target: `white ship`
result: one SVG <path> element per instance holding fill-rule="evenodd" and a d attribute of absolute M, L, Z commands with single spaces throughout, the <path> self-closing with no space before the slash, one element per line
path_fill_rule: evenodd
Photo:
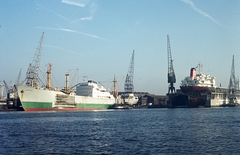
<path fill-rule="evenodd" d="M 65 89 L 61 90 L 55 89 L 50 87 L 50 79 L 46 80 L 48 81 L 47 87 L 42 88 L 35 86 L 27 86 L 19 85 L 15 86 L 17 90 L 18 95 L 23 108 L 26 111 L 57 111 L 61 110 L 65 111 L 74 110 L 98 110 L 107 109 L 115 103 L 115 99 L 113 95 L 111 95 L 109 91 L 103 87 L 98 85 L 95 81 L 91 80 L 80 83 L 76 86 L 76 91 L 71 90 L 68 86 L 68 74 L 66 74 L 66 85 Z M 46 72 L 49 74 L 52 72 Z M 47 76 L 48 78 L 51 76 Z"/>

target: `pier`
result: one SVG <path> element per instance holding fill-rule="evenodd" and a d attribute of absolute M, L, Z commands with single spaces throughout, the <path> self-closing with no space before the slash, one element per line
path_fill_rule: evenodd
<path fill-rule="evenodd" d="M 21 104 L 19 100 L 20 99 L 8 99 L 4 100 L 1 100 L 0 103 L 0 111 L 23 111 L 22 106 L 21 108 Z"/>

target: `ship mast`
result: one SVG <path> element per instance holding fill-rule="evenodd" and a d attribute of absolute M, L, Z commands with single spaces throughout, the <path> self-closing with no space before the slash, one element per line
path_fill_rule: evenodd
<path fill-rule="evenodd" d="M 52 64 L 49 63 L 48 65 L 47 76 L 47 83 L 46 88 L 49 88 L 47 89 L 51 88 L 51 76 L 52 68 Z"/>
<path fill-rule="evenodd" d="M 66 78 L 66 82 L 65 91 L 67 92 L 69 89 L 68 83 L 69 79 L 69 73 L 65 74 Z"/>
<path fill-rule="evenodd" d="M 198 68 L 199 72 L 200 75 L 202 72 L 201 67 L 203 67 L 203 66 L 199 61 L 199 63 L 196 68 Z"/>
<path fill-rule="evenodd" d="M 113 95 L 116 99 L 118 95 L 118 94 L 116 85 L 117 81 L 114 73 L 114 79 L 113 83 L 114 81 L 114 86 Z"/>

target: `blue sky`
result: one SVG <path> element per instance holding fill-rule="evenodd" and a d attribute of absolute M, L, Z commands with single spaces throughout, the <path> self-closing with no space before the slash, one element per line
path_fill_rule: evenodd
<path fill-rule="evenodd" d="M 110 89 L 113 89 L 113 78 L 115 73 L 117 78 L 120 91 L 123 90 L 124 79 L 127 74 L 133 49 L 135 50 L 134 73 L 134 83 L 135 91 L 142 91 L 161 95 L 166 94 L 168 89 L 167 78 L 168 65 L 167 54 L 167 35 L 169 35 L 173 60 L 173 64 L 177 80 L 175 87 L 179 88 L 181 81 L 185 76 L 189 76 L 190 67 L 196 67 L 200 61 L 203 66 L 203 73 L 216 77 L 216 83 L 224 88 L 228 86 L 231 70 L 232 56 L 235 55 L 235 74 L 239 78 L 240 58 L 240 0 L 235 0 L 124 0 L 23 0 L 0 0 L 0 37 L 1 65 L 0 70 L 1 74 L 0 81 L 6 80 L 10 84 L 16 81 L 20 70 L 22 67 L 21 80 L 24 80 L 28 66 L 33 60 L 42 32 L 45 32 L 43 43 L 41 59 L 41 70 L 45 75 L 47 63 L 52 63 L 53 79 L 53 86 L 58 87 L 64 87 L 65 75 L 70 69 L 70 81 L 73 78 L 77 67 L 79 70 L 74 83 L 81 82 L 84 76 L 101 83 Z"/>

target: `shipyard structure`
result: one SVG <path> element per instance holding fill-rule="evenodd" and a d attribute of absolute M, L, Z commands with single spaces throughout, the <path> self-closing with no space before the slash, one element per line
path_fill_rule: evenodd
<path fill-rule="evenodd" d="M 174 93 L 169 93 L 167 94 L 169 98 L 168 103 L 168 107 L 173 107 L 171 108 L 178 107 L 215 107 L 234 106 L 238 106 L 240 102 L 240 91 L 238 88 L 238 83 L 239 83 L 235 78 L 234 71 L 234 67 L 232 67 L 231 75 L 230 79 L 229 86 L 228 88 L 222 88 L 220 85 L 219 88 L 216 84 L 216 78 L 202 73 L 201 70 L 202 65 L 198 63 L 198 66 L 190 69 L 190 75 L 186 77 L 181 81 L 180 88 Z M 195 71 L 198 67 L 199 72 Z M 233 63 L 234 61 L 234 56 L 233 58 Z"/>
<path fill-rule="evenodd" d="M 169 37 L 167 35 L 168 74 L 167 72 L 168 90 L 167 95 L 160 95 L 150 94 L 146 92 L 138 92 L 134 91 L 133 83 L 134 63 L 134 50 L 133 52 L 125 82 L 124 88 L 124 92 L 117 92 L 116 79 L 114 74 L 114 88 L 113 92 L 109 92 L 109 90 L 103 86 L 99 86 L 98 83 L 92 80 L 85 80 L 81 83 L 79 83 L 74 86 L 69 86 L 69 73 L 66 74 L 66 78 L 65 87 L 62 89 L 55 88 L 51 86 L 51 81 L 52 65 L 48 64 L 47 76 L 46 83 L 43 87 L 39 87 L 40 80 L 38 75 L 38 71 L 40 66 L 40 60 L 42 49 L 42 43 L 44 32 L 40 39 L 39 45 L 35 54 L 35 58 L 28 68 L 25 79 L 21 84 L 19 81 L 19 77 L 14 87 L 9 88 L 4 80 L 4 82 L 7 92 L 7 98 L 3 100 L 3 95 L 2 91 L 3 85 L 0 85 L 0 95 L 1 107 L 8 109 L 13 109 L 29 111 L 48 111 L 55 110 L 53 111 L 86 110 L 119 109 L 126 108 L 170 108 L 187 107 L 191 108 L 200 107 L 205 107 L 238 106 L 240 102 L 240 98 L 239 81 L 235 78 L 234 55 L 233 57 L 229 84 L 228 88 L 223 88 L 220 86 L 216 86 L 216 78 L 202 73 L 202 66 L 199 62 L 198 66 L 190 68 L 190 74 L 181 81 L 180 89 L 175 89 L 176 77 L 174 70 Z"/>
<path fill-rule="evenodd" d="M 167 106 L 172 108 L 177 107 L 209 107 L 232 106 L 238 106 L 240 102 L 240 98 L 239 81 L 235 78 L 235 74 L 234 55 L 233 57 L 229 84 L 228 88 L 223 88 L 216 85 L 216 78 L 202 73 L 202 64 L 199 63 L 197 66 L 190 69 L 190 75 L 186 77 L 181 81 L 180 88 L 175 91 L 174 83 L 176 82 L 176 78 L 173 67 L 173 62 L 171 53 L 170 42 L 169 36 L 167 36 L 167 44 L 168 66 L 168 82 L 169 84 L 167 96 L 168 96 Z M 196 71 L 198 68 L 198 72 Z"/>
<path fill-rule="evenodd" d="M 240 91 L 237 89 L 233 91 L 231 89 L 227 88 L 217 87 L 215 82 L 215 78 L 201 73 L 195 74 L 196 70 L 195 68 L 191 68 L 190 74 L 191 75 L 182 80 L 180 88 L 173 94 L 168 94 L 169 99 L 168 103 L 168 107 L 211 107 L 232 106 L 237 106 L 240 102 Z"/>

